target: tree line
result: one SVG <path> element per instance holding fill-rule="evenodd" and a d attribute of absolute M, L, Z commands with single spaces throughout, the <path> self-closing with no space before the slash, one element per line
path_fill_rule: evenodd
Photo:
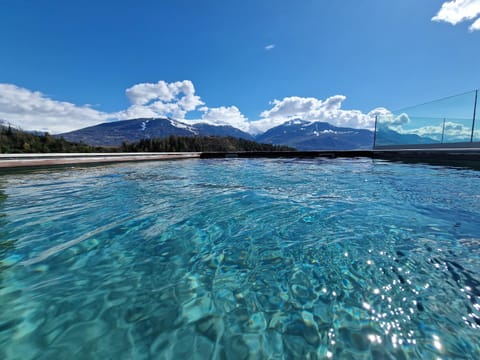
<path fill-rule="evenodd" d="M 101 152 L 112 151 L 112 149 L 101 147 L 95 147 L 84 144 L 72 143 L 67 141 L 62 138 L 56 138 L 48 133 L 40 134 L 31 133 L 13 128 L 10 126 L 0 126 L 0 153 L 54 153 L 93 152 Z"/>
<path fill-rule="evenodd" d="M 121 151 L 128 152 L 210 152 L 253 151 L 295 151 L 295 149 L 287 146 L 279 145 L 263 144 L 244 139 L 231 137 L 205 136 L 177 136 L 173 135 L 165 138 L 143 139 L 134 143 L 124 142 L 121 146 Z"/>
<path fill-rule="evenodd" d="M 125 142 L 119 147 L 108 147 L 92 146 L 81 143 L 72 143 L 62 138 L 54 137 L 48 133 L 38 134 L 24 131 L 7 126 L 0 125 L 0 153 L 70 153 L 111 152 L 226 152 L 251 151 L 294 151 L 296 149 L 281 145 L 261 144 L 254 141 L 231 137 L 205 136 L 177 136 L 173 135 L 165 138 L 145 139 L 132 143 Z"/>

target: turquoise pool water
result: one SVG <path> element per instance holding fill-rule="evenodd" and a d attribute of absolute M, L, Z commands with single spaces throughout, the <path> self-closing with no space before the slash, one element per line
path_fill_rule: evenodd
<path fill-rule="evenodd" d="M 0 175 L 0 359 L 288 359 L 292 358 L 377 359 L 480 359 L 480 173 L 472 170 L 392 163 L 367 159 L 343 160 L 229 160 L 191 160 L 52 170 Z"/>

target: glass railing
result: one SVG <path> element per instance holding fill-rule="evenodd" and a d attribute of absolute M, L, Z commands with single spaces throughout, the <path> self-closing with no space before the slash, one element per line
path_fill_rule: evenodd
<path fill-rule="evenodd" d="M 480 141 L 480 115 L 478 90 L 407 108 L 377 116 L 376 119 L 374 148 L 424 147 L 453 146 L 449 144 L 466 144 Z"/>

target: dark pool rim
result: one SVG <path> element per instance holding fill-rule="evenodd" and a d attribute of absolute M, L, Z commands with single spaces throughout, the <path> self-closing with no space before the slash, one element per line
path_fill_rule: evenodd
<path fill-rule="evenodd" d="M 115 153 L 109 154 L 101 153 L 81 154 L 77 153 L 63 154 L 0 154 L 0 171 L 13 170 L 23 168 L 40 168 L 64 166 L 75 166 L 102 165 L 125 162 L 156 161 L 194 159 L 222 159 L 245 158 L 326 158 L 330 159 L 339 158 L 366 158 L 413 163 L 424 163 L 438 165 L 458 167 L 465 167 L 480 170 L 480 148 L 439 148 L 423 149 L 413 148 L 411 149 L 387 149 L 343 150 L 293 151 L 265 151 L 231 152 L 153 153 Z"/>

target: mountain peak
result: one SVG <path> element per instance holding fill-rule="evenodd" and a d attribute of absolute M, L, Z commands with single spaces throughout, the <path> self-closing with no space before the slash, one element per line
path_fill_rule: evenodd
<path fill-rule="evenodd" d="M 301 119 L 292 119 L 261 134 L 254 138 L 253 136 L 229 125 L 215 125 L 204 123 L 189 124 L 170 118 L 139 118 L 106 123 L 58 135 L 72 142 L 81 142 L 95 146 L 118 146 L 125 142 L 133 143 L 145 139 L 164 138 L 172 135 L 181 136 L 228 136 L 277 145 L 287 145 L 302 150 L 342 150 L 371 148 L 373 143 L 373 133 L 368 130 L 336 127 L 326 122 L 316 121 L 309 121 Z"/>
<path fill-rule="evenodd" d="M 62 137 L 66 140 L 73 142 L 80 142 L 95 146 L 118 146 L 125 142 L 133 143 L 143 139 L 164 138 L 172 135 L 181 136 L 230 136 L 249 140 L 253 140 L 252 136 L 235 128 L 227 126 L 217 126 L 205 124 L 199 124 L 189 125 L 183 122 L 170 118 L 139 118 L 105 123 L 57 135 L 58 137 Z"/>
<path fill-rule="evenodd" d="M 289 120 L 282 124 L 283 125 L 287 126 L 300 125 L 305 125 L 310 124 L 310 122 L 302 119 L 296 118 L 298 119 L 295 119 Z"/>
<path fill-rule="evenodd" d="M 293 119 L 268 130 L 257 137 L 257 141 L 265 143 L 286 145 L 297 148 L 299 150 L 346 150 L 371 148 L 373 144 L 373 133 L 369 130 L 338 127 L 334 126 L 327 122 L 317 121 L 308 121 L 301 119 Z"/>

